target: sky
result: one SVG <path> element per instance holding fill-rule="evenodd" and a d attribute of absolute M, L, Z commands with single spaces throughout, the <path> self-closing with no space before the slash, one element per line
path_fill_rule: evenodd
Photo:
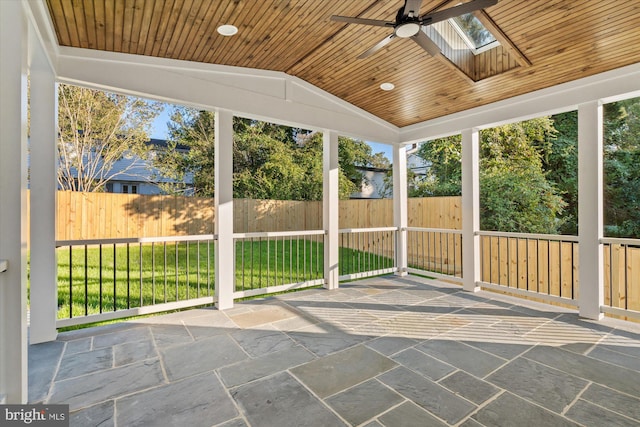
<path fill-rule="evenodd" d="M 166 106 L 158 117 L 157 116 L 152 125 L 152 132 L 151 137 L 158 139 L 167 139 L 168 135 L 167 123 L 170 121 L 170 114 L 171 110 L 169 105 L 167 103 Z M 389 161 L 392 162 L 393 154 L 393 149 L 391 145 L 366 141 L 371 146 L 373 154 L 380 152 L 383 152 Z"/>

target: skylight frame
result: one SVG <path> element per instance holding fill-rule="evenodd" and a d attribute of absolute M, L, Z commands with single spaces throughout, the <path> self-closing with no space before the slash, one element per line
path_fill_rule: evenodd
<path fill-rule="evenodd" d="M 489 29 L 484 26 L 480 21 L 480 23 L 483 27 L 494 39 L 493 41 L 486 44 L 480 47 L 476 47 L 474 43 L 469 36 L 460 26 L 453 17 L 447 20 L 447 21 L 458 34 L 464 42 L 474 55 L 477 55 L 484 52 L 496 47 L 500 45 L 500 43 Z"/>

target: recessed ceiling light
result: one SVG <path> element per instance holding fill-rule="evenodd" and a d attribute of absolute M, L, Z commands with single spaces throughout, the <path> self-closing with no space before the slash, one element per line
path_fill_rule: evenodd
<path fill-rule="evenodd" d="M 380 87 L 382 90 L 389 91 L 393 90 L 395 87 L 396 86 L 392 83 L 387 82 L 380 84 Z"/>
<path fill-rule="evenodd" d="M 231 36 L 235 35 L 238 31 L 238 28 L 233 25 L 225 24 L 227 25 L 222 25 L 217 28 L 217 32 L 222 35 L 225 36 Z"/>

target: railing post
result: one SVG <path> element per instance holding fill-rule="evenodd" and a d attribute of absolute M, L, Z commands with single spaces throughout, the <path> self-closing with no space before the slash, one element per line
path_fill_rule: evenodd
<path fill-rule="evenodd" d="M 578 201 L 579 277 L 579 313 L 582 317 L 599 320 L 604 316 L 600 308 L 603 304 L 604 299 L 603 294 L 603 248 L 600 241 L 603 236 L 603 108 L 600 102 L 596 101 L 578 106 Z"/>
<path fill-rule="evenodd" d="M 214 174 L 215 184 L 215 232 L 218 236 L 215 254 L 215 291 L 217 299 L 217 308 L 223 310 L 233 307 L 233 293 L 235 289 L 235 247 L 233 237 L 234 218 L 233 207 L 233 113 L 223 110 L 217 110 L 215 114 L 215 158 L 214 162 L 215 170 Z"/>
<path fill-rule="evenodd" d="M 0 400 L 9 404 L 27 403 L 27 278 L 26 274 L 27 237 L 26 233 L 27 217 L 27 80 L 28 22 L 23 10 L 23 2 L 0 1 L 0 62 L 1 66 L 0 87 L 0 259 L 6 260 L 6 271 L 0 273 Z"/>
<path fill-rule="evenodd" d="M 339 286 L 339 250 L 338 246 L 339 234 L 339 182 L 338 135 L 333 131 L 325 130 L 323 134 L 323 226 L 325 231 L 324 254 L 324 270 L 325 288 L 330 289 L 337 289 Z"/>
<path fill-rule="evenodd" d="M 464 291 L 477 292 L 480 288 L 477 284 L 480 280 L 480 237 L 476 232 L 480 230 L 479 203 L 479 152 L 480 138 L 478 129 L 467 129 L 462 132 L 462 229 L 463 287 Z"/>
<path fill-rule="evenodd" d="M 31 316 L 29 339 L 31 344 L 46 342 L 55 340 L 57 335 L 56 325 L 57 311 L 57 260 L 55 246 L 56 233 L 57 157 L 56 141 L 57 129 L 57 88 L 53 72 L 37 39 L 33 37 L 31 46 L 30 91 L 31 100 L 30 151 L 30 276 L 31 298 L 30 302 Z"/>
<path fill-rule="evenodd" d="M 407 203 L 407 165 L 406 146 L 394 145 L 393 152 L 393 200 L 394 226 L 397 227 L 396 250 L 396 264 L 397 270 L 396 275 L 405 276 L 408 274 L 408 267 L 407 228 L 408 224 Z"/>

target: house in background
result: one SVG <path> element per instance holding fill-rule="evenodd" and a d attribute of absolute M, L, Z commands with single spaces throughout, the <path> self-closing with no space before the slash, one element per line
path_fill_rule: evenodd
<path fill-rule="evenodd" d="M 163 177 L 160 171 L 152 165 L 152 160 L 156 153 L 161 150 L 165 150 L 169 147 L 167 140 L 151 138 L 147 143 L 150 151 L 150 159 L 141 159 L 136 156 L 121 159 L 115 162 L 115 163 L 109 174 L 116 175 L 106 185 L 106 192 L 113 193 L 156 195 L 164 193 L 160 186 L 163 183 L 175 183 L 176 181 L 170 178 Z M 183 181 L 188 186 L 185 195 L 189 195 L 189 190 L 192 186 L 193 176 L 190 174 L 186 174 Z M 187 152 L 189 147 L 182 145 L 177 145 L 176 150 L 182 152 Z"/>
<path fill-rule="evenodd" d="M 364 179 L 361 185 L 360 191 L 351 194 L 349 199 L 376 199 L 392 197 L 392 186 L 387 177 L 390 177 L 390 169 L 372 167 L 358 166 L 355 168 L 363 174 Z"/>

